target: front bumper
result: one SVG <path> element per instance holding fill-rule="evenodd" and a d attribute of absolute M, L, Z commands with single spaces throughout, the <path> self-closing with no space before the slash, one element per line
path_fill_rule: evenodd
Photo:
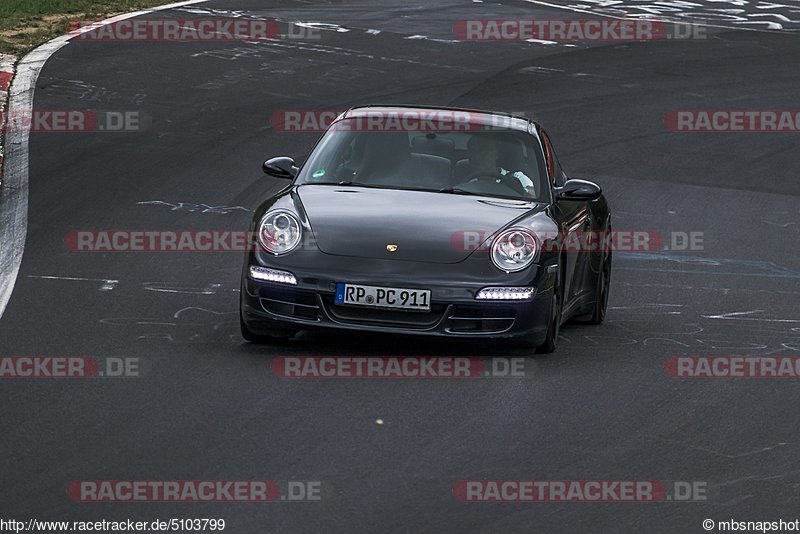
<path fill-rule="evenodd" d="M 330 328 L 343 330 L 439 336 L 458 338 L 524 338 L 535 343 L 544 342 L 551 314 L 553 270 L 535 266 L 526 274 L 485 273 L 481 276 L 465 276 L 466 281 L 456 281 L 453 266 L 425 264 L 429 269 L 419 269 L 426 275 L 416 276 L 388 275 L 383 260 L 374 260 L 354 271 L 352 262 L 348 262 L 349 268 L 340 271 L 334 264 L 323 273 L 274 265 L 269 267 L 293 272 L 297 280 L 297 286 L 256 280 L 248 277 L 249 265 L 245 265 L 241 298 L 242 319 L 252 333 L 265 335 L 276 329 L 312 330 Z M 334 299 L 337 282 L 389 287 L 431 289 L 431 312 L 391 310 L 335 304 Z M 532 298 L 524 301 L 497 301 L 475 300 L 475 294 L 484 287 L 505 285 L 533 286 L 537 288 Z M 250 255 L 251 265 L 265 265 Z"/>

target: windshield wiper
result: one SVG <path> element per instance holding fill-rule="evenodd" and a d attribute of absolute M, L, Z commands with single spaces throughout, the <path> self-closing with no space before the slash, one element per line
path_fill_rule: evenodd
<path fill-rule="evenodd" d="M 333 185 L 346 186 L 369 187 L 376 187 L 376 186 L 364 183 L 353 181 L 348 181 L 344 181 L 334 182 L 308 182 L 303 185 Z"/>
<path fill-rule="evenodd" d="M 362 183 L 354 181 L 348 181 L 344 180 L 346 181 L 341 181 L 336 185 L 351 186 L 371 187 L 370 184 Z"/>
<path fill-rule="evenodd" d="M 478 193 L 463 189 L 455 187 L 448 187 L 437 190 L 440 193 L 460 194 L 464 195 L 485 196 L 484 194 Z"/>

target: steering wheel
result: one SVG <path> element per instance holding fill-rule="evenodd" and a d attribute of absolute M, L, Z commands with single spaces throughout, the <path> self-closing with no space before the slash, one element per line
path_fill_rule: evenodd
<path fill-rule="evenodd" d="M 527 191 L 519 180 L 513 176 L 515 171 L 503 175 L 498 172 L 490 173 L 492 172 L 480 172 L 467 176 L 466 181 L 468 182 L 475 179 L 481 180 L 483 178 L 492 178 L 492 183 L 496 183 L 499 179 L 499 184 L 514 191 L 514 192 L 524 196 L 528 195 Z"/>

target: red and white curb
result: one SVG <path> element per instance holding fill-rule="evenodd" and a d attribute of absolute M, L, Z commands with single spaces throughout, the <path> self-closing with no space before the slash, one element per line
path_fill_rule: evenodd
<path fill-rule="evenodd" d="M 5 54 L 0 54 L 0 185 L 2 185 L 3 175 L 3 157 L 4 153 L 3 148 L 4 129 L 6 116 L 6 107 L 8 99 L 8 94 L 12 79 L 14 75 L 14 64 L 17 59 L 13 56 Z"/>
<path fill-rule="evenodd" d="M 0 186 L 0 319 L 2 317 L 14 288 L 21 263 L 27 234 L 28 214 L 29 140 L 28 132 L 23 128 L 15 128 L 5 132 L 4 182 Z M 77 35 L 104 25 L 162 10 L 204 2 L 208 0 L 190 0 L 165 5 L 113 17 L 54 39 L 33 50 L 18 62 L 11 85 L 8 89 L 8 116 L 23 116 L 32 114 L 34 89 L 40 72 L 46 62 L 53 54 L 66 45 Z"/>

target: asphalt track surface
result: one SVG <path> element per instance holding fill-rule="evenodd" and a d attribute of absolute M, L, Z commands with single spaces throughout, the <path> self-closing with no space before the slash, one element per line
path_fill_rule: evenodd
<path fill-rule="evenodd" d="M 452 22 L 464 18 L 566 17 L 570 12 L 524 3 L 212 0 L 191 8 L 165 11 L 167 17 L 251 16 L 336 23 L 352 31 L 325 32 L 319 41 L 266 43 L 73 42 L 49 58 L 36 84 L 35 109 L 141 110 L 153 123 L 140 133 L 32 133 L 30 141 L 30 215 L 25 253 L 14 293 L 0 324 L 0 355 L 61 354 L 140 358 L 144 371 L 139 378 L 75 380 L 4 380 L 0 387 L 0 509 L 4 517 L 74 520 L 215 517 L 225 518 L 230 532 L 337 531 L 702 532 L 702 519 L 772 520 L 797 518 L 799 492 L 797 380 L 677 380 L 662 368 L 668 356 L 800 355 L 800 184 L 796 133 L 677 133 L 666 130 L 662 118 L 677 109 L 796 109 L 800 40 L 789 32 L 722 31 L 709 40 L 581 45 L 452 42 Z M 269 363 L 281 355 L 461 355 L 519 357 L 525 353 L 490 343 L 444 343 L 423 338 L 310 333 L 281 348 L 246 345 L 238 334 L 239 253 L 73 253 L 63 246 L 66 232 L 82 229 L 245 229 L 253 207 L 282 184 L 259 171 L 265 156 L 306 154 L 318 134 L 278 132 L 269 127 L 269 116 L 279 109 L 337 109 L 370 102 L 446 105 L 532 112 L 547 128 L 568 175 L 597 180 L 613 208 L 615 229 L 704 232 L 704 250 L 616 255 L 607 322 L 602 326 L 566 325 L 556 354 L 530 359 L 525 377 L 464 380 L 287 380 L 274 376 Z M 323 498 L 317 502 L 259 504 L 75 503 L 64 492 L 69 480 L 320 480 Z M 705 502 L 617 503 L 462 503 L 453 497 L 453 485 L 462 479 L 621 480 L 704 481 L 710 488 Z M 245 209 L 194 209 L 188 204 Z"/>

